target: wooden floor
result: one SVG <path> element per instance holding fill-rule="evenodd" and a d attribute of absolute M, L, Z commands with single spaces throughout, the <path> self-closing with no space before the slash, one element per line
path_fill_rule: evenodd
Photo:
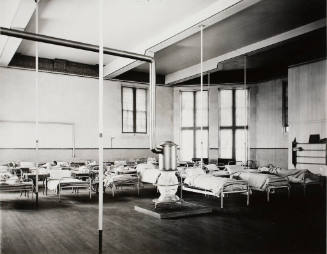
<path fill-rule="evenodd" d="M 188 201 L 208 205 L 214 209 L 213 214 L 169 220 L 160 220 L 134 211 L 134 205 L 140 205 L 151 201 L 158 194 L 152 189 L 146 188 L 138 198 L 135 190 L 128 189 L 118 192 L 114 198 L 109 194 L 105 194 L 104 207 L 104 238 L 103 253 L 140 253 L 144 254 L 177 253 L 199 253 L 203 254 L 210 253 L 311 253 L 326 253 L 326 221 L 325 196 L 318 190 L 312 189 L 305 198 L 300 190 L 293 192 L 289 201 L 286 195 L 280 194 L 273 195 L 270 204 L 265 203 L 265 196 L 259 193 L 251 196 L 250 206 L 246 207 L 246 196 L 225 198 L 225 209 L 220 209 L 220 201 L 213 197 L 207 197 L 197 194 L 187 194 L 183 197 Z M 97 253 L 98 243 L 97 219 L 98 215 L 96 195 L 90 202 L 86 193 L 75 196 L 70 193 L 59 203 L 55 196 L 40 196 L 40 206 L 36 210 L 32 201 L 15 193 L 9 194 L 0 194 L 0 206 L 1 228 L 0 235 L 1 254 L 22 253 L 30 254 L 47 253 Z"/>

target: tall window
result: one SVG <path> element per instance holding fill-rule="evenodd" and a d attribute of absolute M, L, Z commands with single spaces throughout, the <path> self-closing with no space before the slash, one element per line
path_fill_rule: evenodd
<path fill-rule="evenodd" d="M 147 90 L 142 88 L 128 87 L 122 87 L 122 133 L 147 133 Z"/>
<path fill-rule="evenodd" d="M 202 104 L 203 106 L 201 109 L 201 91 L 186 91 L 181 93 L 181 154 L 181 160 L 189 161 L 193 158 L 201 158 L 199 157 L 208 158 L 208 92 L 203 90 L 203 100 Z M 201 145 L 201 122 L 203 118 L 203 142 Z M 202 117 L 200 116 L 202 111 Z"/>
<path fill-rule="evenodd" d="M 236 160 L 237 161 L 247 161 L 247 137 L 248 133 L 247 112 L 247 98 L 248 94 L 247 90 L 234 89 L 232 90 L 226 90 L 222 89 L 220 92 L 220 158 Z"/>

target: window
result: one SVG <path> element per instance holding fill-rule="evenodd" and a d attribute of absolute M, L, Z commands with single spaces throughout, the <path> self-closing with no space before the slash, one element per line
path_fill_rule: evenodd
<path fill-rule="evenodd" d="M 247 137 L 248 133 L 247 114 L 247 100 L 248 94 L 247 90 L 235 89 L 231 89 L 229 90 L 221 89 L 219 95 L 220 93 L 220 158 L 233 160 L 240 161 L 247 161 Z"/>
<path fill-rule="evenodd" d="M 283 81 L 282 84 L 282 125 L 284 129 L 285 132 L 287 132 L 288 128 L 288 85 L 287 81 Z"/>
<path fill-rule="evenodd" d="M 203 91 L 203 96 L 202 109 L 201 106 L 201 91 L 186 91 L 181 93 L 181 154 L 181 160 L 189 161 L 193 158 L 201 158 L 199 157 L 208 158 L 208 91 Z M 201 123 L 203 120 L 203 142 L 201 145 Z"/>
<path fill-rule="evenodd" d="M 147 133 L 147 90 L 142 88 L 122 87 L 122 133 Z"/>

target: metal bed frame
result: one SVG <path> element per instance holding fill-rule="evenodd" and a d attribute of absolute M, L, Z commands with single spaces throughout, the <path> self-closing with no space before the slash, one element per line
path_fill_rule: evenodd
<path fill-rule="evenodd" d="M 290 198 L 290 185 L 286 185 L 278 186 L 268 185 L 266 189 L 266 190 L 259 189 L 252 187 L 249 188 L 252 190 L 263 192 L 266 192 L 267 198 L 267 202 L 270 202 L 270 194 L 274 192 L 276 190 L 282 189 L 286 189 L 287 190 L 288 198 Z"/>
<path fill-rule="evenodd" d="M 254 187 L 249 186 L 250 189 L 255 191 L 266 192 L 267 198 L 267 202 L 270 202 L 270 194 L 274 192 L 276 190 L 282 189 L 286 189 L 287 190 L 288 198 L 290 198 L 290 184 L 286 185 L 276 186 L 272 185 L 268 185 L 266 189 L 265 190 L 256 188 Z M 241 165 L 245 167 L 251 163 L 252 164 L 257 164 L 256 161 L 250 160 L 248 160 L 245 165 L 243 162 L 239 161 L 232 161 L 228 162 L 228 165 L 232 165 L 229 163 L 236 163 L 233 165 Z M 230 177 L 235 179 L 233 175 L 230 176 Z"/>
<path fill-rule="evenodd" d="M 26 183 L 32 183 L 27 185 L 22 182 L 22 184 L 21 184 L 13 185 L 1 186 L 0 189 L 0 193 L 5 192 L 20 192 L 20 196 L 22 196 L 22 194 L 24 191 L 26 196 L 26 193 L 28 198 L 29 196 L 29 192 L 31 192 L 32 198 L 33 200 L 34 185 L 32 181 L 27 181 Z M 22 186 L 19 186 L 20 185 Z"/>
<path fill-rule="evenodd" d="M 91 182 L 90 178 L 88 182 L 84 181 L 79 182 L 63 183 L 61 185 L 61 181 L 62 179 L 66 179 L 69 177 L 64 177 L 59 179 L 51 178 L 47 178 L 46 181 L 46 196 L 48 193 L 48 181 L 51 180 L 59 180 L 59 183 L 56 191 L 55 191 L 58 196 L 59 202 L 61 199 L 61 191 L 65 190 L 66 189 L 71 189 L 72 191 L 72 193 L 78 194 L 80 189 L 88 189 L 89 191 L 89 197 L 91 200 L 92 196 Z"/>
<path fill-rule="evenodd" d="M 189 186 L 182 183 L 181 187 L 182 189 L 183 190 L 196 193 L 204 194 L 205 196 L 210 195 L 210 196 L 214 196 L 221 199 L 221 208 L 223 208 L 225 194 L 226 196 L 229 194 L 234 194 L 241 193 L 239 194 L 245 193 L 247 197 L 247 206 L 249 206 L 249 199 L 250 193 L 251 191 L 247 182 L 242 180 L 235 180 L 239 183 L 244 183 L 247 185 L 247 189 L 246 190 L 232 191 L 224 191 L 225 187 L 224 185 L 223 190 L 219 195 L 214 194 L 212 191 L 203 189 L 195 188 Z"/>
<path fill-rule="evenodd" d="M 307 188 L 307 186 L 312 185 L 319 185 L 322 190 L 323 190 L 323 186 L 324 184 L 321 175 L 316 175 L 320 178 L 319 179 L 318 181 L 306 182 L 307 177 L 305 173 L 304 176 L 304 177 L 302 182 L 294 182 L 290 181 L 288 177 L 285 178 L 289 181 L 290 185 L 291 188 L 292 186 L 293 185 L 299 185 L 303 186 L 304 196 L 306 196 Z M 266 167 L 272 166 L 274 165 L 270 164 Z M 277 174 L 272 173 L 270 174 L 277 175 L 279 174 L 275 173 Z M 302 170 L 301 168 L 300 170 Z"/>

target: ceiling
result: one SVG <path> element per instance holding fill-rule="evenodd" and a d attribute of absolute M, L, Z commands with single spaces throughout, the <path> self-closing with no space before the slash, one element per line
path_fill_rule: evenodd
<path fill-rule="evenodd" d="M 112 0 L 108 1 L 104 1 L 104 46 L 128 51 L 132 51 L 152 36 L 163 31 L 191 15 L 209 6 L 216 1 L 213 0 L 121 0 Z M 39 33 L 56 37 L 79 41 L 94 44 L 98 44 L 98 38 L 99 34 L 98 25 L 98 1 L 92 0 L 41 0 L 39 8 L 40 21 L 39 22 Z M 39 44 L 39 56 L 52 59 L 56 58 L 89 64 L 94 64 L 98 63 L 98 55 L 94 53 L 46 44 Z M 29 41 L 23 41 L 17 52 L 26 55 L 34 55 L 34 43 Z M 34 16 L 27 27 L 27 31 L 34 32 L 35 28 Z M 105 56 L 104 60 L 104 64 L 108 64 L 112 60 L 112 56 Z"/>
<path fill-rule="evenodd" d="M 200 49 L 199 25 L 214 19 L 204 30 L 204 61 L 209 61 L 251 45 L 298 28 L 326 17 L 326 0 L 177 0 L 112 0 L 104 2 L 104 46 L 144 54 L 146 49 L 152 49 L 156 60 L 156 70 L 164 84 L 167 78 L 181 71 L 193 68 L 193 72 L 179 80 L 176 74 L 175 83 L 166 83 L 171 84 L 195 82 L 194 76 L 199 75 Z M 98 0 L 41 0 L 39 4 L 39 33 L 51 36 L 94 44 L 98 44 Z M 320 31 L 304 32 L 280 43 L 267 47 L 260 48 L 258 52 L 248 52 L 248 68 L 255 70 L 269 70 L 279 66 L 286 70 L 288 65 L 300 61 L 305 61 L 314 57 L 325 57 L 326 36 L 325 27 Z M 22 20 L 17 21 L 23 11 L 27 9 L 23 4 L 35 2 L 33 0 L 0 0 L 0 26 L 15 28 L 19 27 L 30 32 L 35 32 L 35 25 L 34 6 L 28 6 L 31 15 Z M 39 43 L 39 56 L 46 59 L 63 59 L 74 62 L 93 65 L 98 63 L 98 57 L 96 53 Z M 116 66 L 118 57 L 104 56 L 104 63 L 109 69 L 113 66 L 119 71 L 114 78 L 120 78 L 127 79 L 132 76 L 131 80 L 146 81 L 148 70 L 148 65 L 136 62 L 121 62 Z M 29 56 L 35 56 L 35 46 L 33 42 L 24 40 L 16 42 L 16 48 L 12 47 L 6 55 L 8 60 L 18 54 Z M 239 57 L 230 57 L 223 60 L 223 71 L 231 73 L 243 69 L 243 56 Z M 0 36 L 0 65 L 2 48 L 13 43 L 7 43 L 5 36 Z M 215 66 L 206 71 L 216 72 L 217 62 L 213 61 Z M 312 45 L 311 49 L 306 47 Z"/>
<path fill-rule="evenodd" d="M 204 30 L 204 43 L 203 47 L 204 61 L 237 49 L 258 41 L 265 39 L 322 18 L 326 16 L 326 0 L 264 0 Z M 155 55 L 157 71 L 160 75 L 165 75 L 196 64 L 200 63 L 200 32 L 187 38 L 156 53 Z M 144 72 L 149 70 L 147 65 L 141 65 L 135 69 Z"/>

